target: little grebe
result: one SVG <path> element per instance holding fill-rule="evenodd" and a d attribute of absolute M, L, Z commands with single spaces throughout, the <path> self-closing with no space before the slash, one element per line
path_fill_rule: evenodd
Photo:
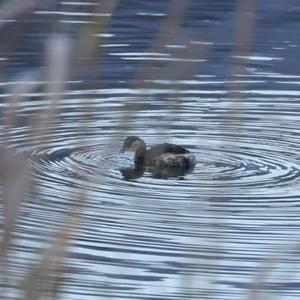
<path fill-rule="evenodd" d="M 190 170 L 195 166 L 196 162 L 195 156 L 191 154 L 188 150 L 181 146 L 173 144 L 168 143 L 158 144 L 153 146 L 147 150 L 145 142 L 140 138 L 136 136 L 127 136 L 124 141 L 120 152 L 131 151 L 135 151 L 134 161 L 136 166 L 147 166 L 160 169 L 163 168 L 173 168 L 180 169 L 185 171 Z"/>

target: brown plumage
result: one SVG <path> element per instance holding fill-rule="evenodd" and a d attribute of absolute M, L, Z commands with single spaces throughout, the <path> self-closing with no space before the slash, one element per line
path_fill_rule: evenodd
<path fill-rule="evenodd" d="M 140 138 L 136 136 L 129 136 L 124 140 L 121 152 L 130 151 L 135 151 L 134 161 L 136 165 L 140 165 L 156 168 L 174 168 L 184 170 L 188 170 L 193 168 L 196 162 L 195 156 L 191 154 L 188 150 L 181 146 L 173 144 L 168 143 L 158 144 L 151 147 L 147 150 L 145 142 Z"/>

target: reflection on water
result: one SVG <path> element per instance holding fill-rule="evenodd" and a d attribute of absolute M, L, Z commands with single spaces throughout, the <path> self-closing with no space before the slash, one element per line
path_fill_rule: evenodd
<path fill-rule="evenodd" d="M 242 100 L 238 103 L 227 96 L 226 89 L 232 82 L 224 77 L 230 50 L 228 38 L 223 33 L 231 26 L 234 6 L 231 2 L 194 2 L 187 18 L 184 31 L 207 29 L 207 39 L 179 39 L 165 46 L 165 52 L 149 51 L 148 47 L 159 22 L 166 12 L 164 1 L 121 3 L 107 33 L 98 33 L 107 39 L 101 46 L 106 51 L 101 71 L 104 75 L 97 81 L 98 87 L 86 88 L 84 80 L 69 81 L 69 89 L 57 106 L 58 117 L 46 126 L 52 134 L 46 139 L 33 137 L 30 130 L 31 120 L 43 112 L 48 103 L 49 94 L 39 90 L 28 94 L 27 100 L 17 104 L 18 122 L 13 131 L 11 145 L 19 152 L 26 154 L 26 162 L 34 170 L 38 186 L 38 194 L 33 194 L 23 208 L 22 217 L 16 228 L 16 238 L 9 258 L 14 262 L 12 270 L 17 278 L 22 278 L 28 267 L 36 258 L 40 249 L 47 246 L 47 238 L 62 224 L 68 210 L 82 188 L 87 188 L 87 202 L 81 213 L 82 222 L 68 251 L 67 265 L 64 273 L 65 283 L 61 289 L 62 299 L 96 299 L 103 297 L 130 299 L 245 299 L 266 257 L 272 259 L 271 271 L 264 275 L 266 292 L 289 299 L 298 299 L 300 294 L 297 249 L 300 199 L 299 142 L 299 77 L 291 60 L 299 55 L 293 50 L 300 45 L 287 34 L 295 34 L 293 13 L 275 5 L 272 9 L 259 6 L 253 55 L 241 58 L 248 61 L 248 74 L 236 74 L 235 83 L 246 88 L 237 91 Z M 191 173 L 163 180 L 149 170 L 132 166 L 123 166 L 117 154 L 125 134 L 142 135 L 149 144 L 170 142 L 186 146 L 196 156 L 197 164 Z M 92 6 L 92 2 L 63 1 L 61 11 L 39 10 L 35 17 L 58 15 L 60 22 L 76 24 L 89 21 L 81 7 Z M 38 65 L 38 54 L 28 45 L 40 40 L 35 29 L 31 28 L 33 39 L 26 40 L 18 52 L 7 60 L 10 74 Z M 141 60 L 156 61 L 154 67 L 161 76 L 150 79 L 142 85 L 128 86 Z M 195 64 L 202 62 L 201 69 L 183 79 L 166 73 L 164 61 Z M 192 43 L 207 44 L 211 50 L 205 58 L 192 59 L 183 56 L 183 49 Z M 121 117 L 126 113 L 130 116 L 129 130 L 125 132 Z M 132 116 L 130 108 L 134 102 L 139 110 Z M 0 87 L 5 89 L 14 82 L 7 80 Z M 278 35 L 272 34 L 274 27 L 278 28 Z M 2 101 L 0 107 L 5 110 L 7 104 Z"/>
<path fill-rule="evenodd" d="M 35 249 L 43 245 L 33 241 L 38 237 L 45 236 L 60 224 L 64 217 L 65 211 L 81 186 L 88 186 L 89 195 L 87 207 L 83 212 L 83 224 L 73 242 L 69 255 L 69 263 L 74 271 L 67 274 L 67 284 L 64 289 L 67 298 L 81 297 L 82 288 L 92 292 L 91 298 L 99 293 L 139 299 L 145 292 L 156 297 L 162 293 L 167 297 L 185 291 L 183 298 L 193 293 L 201 296 L 202 291 L 197 282 L 211 280 L 211 274 L 219 274 L 215 285 L 224 291 L 217 298 L 239 298 L 245 291 L 262 259 L 276 253 L 280 245 L 296 243 L 295 231 L 298 227 L 299 146 L 297 142 L 298 131 L 297 98 L 287 98 L 285 90 L 276 100 L 271 102 L 274 94 L 267 91 L 246 93 L 237 122 L 228 122 L 223 113 L 230 104 L 230 100 L 221 99 L 207 92 L 215 89 L 217 95 L 222 85 L 219 79 L 215 81 L 210 78 L 206 84 L 204 79 L 199 92 L 189 89 L 189 84 L 183 84 L 179 115 L 171 122 L 165 120 L 164 113 L 167 109 L 165 102 L 154 102 L 153 98 L 165 92 L 163 87 L 147 97 L 147 91 L 141 91 L 144 95 L 141 109 L 134 119 L 135 128 L 130 134 L 143 134 L 149 143 L 169 141 L 187 146 L 196 156 L 198 163 L 192 173 L 185 176 L 185 180 L 174 179 L 166 180 L 158 179 L 148 170 L 130 168 L 119 170 L 122 166 L 118 154 L 123 138 L 119 133 L 118 119 L 128 98 L 114 90 L 98 90 L 90 103 L 94 108 L 91 113 L 86 111 L 87 102 L 82 100 L 79 92 L 70 99 L 61 102 L 61 119 L 54 124 L 54 132 L 47 144 L 35 144 L 28 135 L 26 126 L 19 127 L 14 134 L 14 145 L 18 150 L 43 159 L 30 159 L 26 160 L 35 171 L 39 182 L 40 198 L 28 202 L 25 208 L 26 214 L 18 229 L 18 243 L 31 248 L 29 253 L 18 247 L 13 255 L 18 262 L 16 271 L 21 272 L 24 262 L 31 260 Z M 22 104 L 19 111 L 29 117 L 39 111 L 39 104 L 33 100 Z M 77 129 L 77 119 L 86 122 L 91 131 L 87 137 Z M 282 288 L 278 292 L 297 296 L 297 290 Z M 289 279 L 279 274 L 271 283 Z M 283 268 L 288 268 L 289 262 L 281 257 Z M 133 181 L 122 180 L 123 176 L 139 178 Z M 77 146 L 78 140 L 89 143 L 81 147 Z M 165 133 L 159 132 L 162 127 L 166 128 Z M 185 276 L 192 278 L 186 283 Z M 139 91 L 135 90 L 132 94 L 138 95 Z M 217 243 L 220 237 L 223 245 Z M 264 81 L 272 80 L 265 76 Z"/>
<path fill-rule="evenodd" d="M 124 179 L 129 180 L 135 179 L 139 178 L 143 176 L 145 171 L 145 167 L 143 166 L 135 166 L 131 168 L 121 168 L 120 171 Z"/>

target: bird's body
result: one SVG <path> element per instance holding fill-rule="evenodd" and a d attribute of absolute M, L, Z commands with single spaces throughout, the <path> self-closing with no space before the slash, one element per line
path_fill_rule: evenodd
<path fill-rule="evenodd" d="M 121 148 L 122 152 L 129 151 L 135 151 L 135 155 L 134 159 L 135 165 L 142 166 L 140 165 L 146 166 L 157 169 L 168 168 L 184 170 L 185 171 L 193 168 L 196 163 L 195 156 L 182 146 L 174 144 L 167 143 L 159 144 L 153 146 L 147 149 L 144 141 L 140 138 L 136 136 L 128 136 L 124 141 L 122 149 Z"/>

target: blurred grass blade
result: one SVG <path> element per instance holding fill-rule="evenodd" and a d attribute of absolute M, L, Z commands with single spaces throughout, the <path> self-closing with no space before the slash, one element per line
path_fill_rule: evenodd
<path fill-rule="evenodd" d="M 40 138 L 42 142 L 46 142 L 51 134 L 51 125 L 59 115 L 59 104 L 63 98 L 66 90 L 66 83 L 69 77 L 69 73 L 71 50 L 71 44 L 69 39 L 64 34 L 54 34 L 47 39 L 46 48 L 46 79 L 46 84 L 45 88 L 46 92 L 46 96 L 50 103 L 45 109 L 41 116 L 39 122 L 35 124 L 35 128 L 33 128 L 35 132 L 35 136 Z"/>
<path fill-rule="evenodd" d="M 8 145 L 11 138 L 13 134 L 12 131 L 18 122 L 18 117 L 17 113 L 18 107 L 21 103 L 23 103 L 28 99 L 28 95 L 37 89 L 41 84 L 40 79 L 42 74 L 38 71 L 34 71 L 30 70 L 30 71 L 25 72 L 15 78 L 13 83 L 8 85 L 6 89 L 7 108 L 4 111 L 4 125 L 2 134 L 4 143 Z"/>
<path fill-rule="evenodd" d="M 0 29 L 6 23 L 4 22 L 14 18 L 18 17 L 17 16 L 26 12 L 33 9 L 40 1 L 36 0 L 28 0 L 24 1 L 20 0 L 10 0 L 3 2 L 1 6 L 0 7 Z"/>

